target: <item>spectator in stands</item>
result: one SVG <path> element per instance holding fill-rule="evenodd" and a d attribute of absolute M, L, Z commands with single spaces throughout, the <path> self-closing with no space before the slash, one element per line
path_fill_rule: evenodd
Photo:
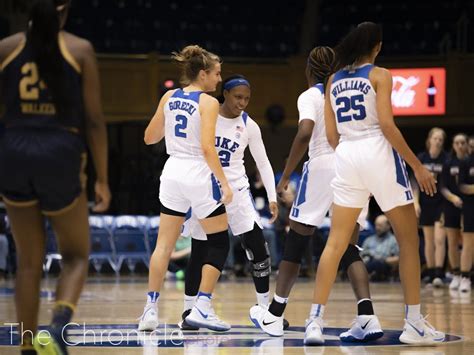
<path fill-rule="evenodd" d="M 446 239 L 446 233 L 440 221 L 441 219 L 443 203 L 443 197 L 440 191 L 439 182 L 443 167 L 447 159 L 447 155 L 443 150 L 443 146 L 446 139 L 446 134 L 444 130 L 440 128 L 434 127 L 429 132 L 426 142 L 426 150 L 418 154 L 418 158 L 422 163 L 432 174 L 437 182 L 437 192 L 432 196 L 418 192 L 417 184 L 413 184 L 415 197 L 415 207 L 419 221 L 419 225 L 422 226 L 424 238 L 424 252 L 429 279 L 428 283 L 432 284 L 436 287 L 441 287 L 443 284 L 444 271 L 443 269 L 446 251 L 445 241 Z"/>
<path fill-rule="evenodd" d="M 9 245 L 8 240 L 6 234 L 6 229 L 4 217 L 3 215 L 0 215 L 0 281 L 1 281 L 6 278 L 5 277 L 7 272 L 8 258 L 9 250 Z"/>
<path fill-rule="evenodd" d="M 376 234 L 369 237 L 363 242 L 361 255 L 366 265 L 369 274 L 372 281 L 383 281 L 387 279 L 394 268 L 398 266 L 399 258 L 399 248 L 395 237 L 391 231 L 391 226 L 386 216 L 382 214 L 377 217 L 375 221 L 375 226 Z"/>
<path fill-rule="evenodd" d="M 469 156 L 461 162 L 459 170 L 459 190 L 464 195 L 463 200 L 462 214 L 463 218 L 463 248 L 461 254 L 460 270 L 461 272 L 461 281 L 459 287 L 460 292 L 471 292 L 471 281 L 469 277 L 472 268 L 474 229 L 474 136 L 469 136 Z"/>
<path fill-rule="evenodd" d="M 450 284 L 449 289 L 458 290 L 461 282 L 460 261 L 459 245 L 461 241 L 461 214 L 463 203 L 463 197 L 459 190 L 458 179 L 459 181 L 459 169 L 461 161 L 467 157 L 467 135 L 460 133 L 453 136 L 452 151 L 443 168 L 441 179 L 441 192 L 444 197 L 443 205 L 444 221 L 444 226 L 446 229 L 448 237 L 448 254 L 451 267 L 454 276 Z"/>

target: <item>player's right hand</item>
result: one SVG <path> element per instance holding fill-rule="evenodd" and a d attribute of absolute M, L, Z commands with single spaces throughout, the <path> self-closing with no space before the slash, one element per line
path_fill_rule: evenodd
<path fill-rule="evenodd" d="M 451 200 L 451 201 L 454 205 L 456 207 L 461 209 L 463 205 L 463 203 L 462 199 L 458 196 L 454 195 Z"/>
<path fill-rule="evenodd" d="M 432 174 L 422 165 L 421 165 L 416 169 L 414 171 L 415 177 L 418 183 L 420 190 L 430 196 L 433 196 L 437 191 L 436 185 L 436 181 Z"/>
<path fill-rule="evenodd" d="M 221 191 L 222 189 L 222 195 L 221 202 L 225 205 L 226 205 L 232 202 L 233 197 L 233 193 L 229 185 L 227 184 L 223 186 L 222 185 Z"/>
<path fill-rule="evenodd" d="M 111 199 L 111 195 L 109 187 L 107 183 L 96 182 L 95 185 L 95 206 L 91 209 L 95 212 L 104 212 L 108 210 L 110 203 Z"/>

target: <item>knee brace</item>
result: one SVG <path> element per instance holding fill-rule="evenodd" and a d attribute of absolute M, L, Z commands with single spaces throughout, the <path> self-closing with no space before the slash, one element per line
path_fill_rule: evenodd
<path fill-rule="evenodd" d="M 227 230 L 224 231 L 207 235 L 207 254 L 203 264 L 208 264 L 214 267 L 220 271 L 223 269 L 227 258 L 230 247 L 228 232 Z"/>
<path fill-rule="evenodd" d="M 252 264 L 252 274 L 254 277 L 261 278 L 269 276 L 271 272 L 271 260 L 268 245 L 264 238 L 262 231 L 257 225 L 254 225 L 254 229 L 251 231 L 246 233 L 241 236 L 241 243 L 242 247 L 245 251 L 247 258 Z"/>
<path fill-rule="evenodd" d="M 351 264 L 358 261 L 362 261 L 361 257 L 360 256 L 358 247 L 352 244 L 349 244 L 345 252 L 342 257 L 340 262 L 340 266 L 343 270 L 347 270 Z"/>
<path fill-rule="evenodd" d="M 303 256 L 308 246 L 311 236 L 305 236 L 301 235 L 290 229 L 290 230 L 285 240 L 284 250 L 282 260 L 294 263 L 300 264 Z"/>

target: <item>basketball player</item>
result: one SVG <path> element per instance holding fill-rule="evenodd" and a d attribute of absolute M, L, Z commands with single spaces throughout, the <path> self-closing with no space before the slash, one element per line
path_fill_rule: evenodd
<path fill-rule="evenodd" d="M 414 189 L 415 199 L 415 209 L 419 218 L 419 224 L 422 226 L 424 238 L 424 251 L 429 279 L 428 284 L 432 283 L 434 287 L 439 287 L 443 286 L 444 271 L 443 267 L 445 258 L 446 250 L 445 244 L 446 240 L 446 234 L 441 222 L 441 217 L 443 210 L 443 196 L 439 191 L 431 197 L 425 194 L 420 194 L 416 185 Z M 440 128 L 435 127 L 430 130 L 426 143 L 426 150 L 418 154 L 418 158 L 422 163 L 432 174 L 437 181 L 440 180 L 442 170 L 447 158 L 447 154 L 443 150 L 443 146 L 446 139 L 446 133 Z M 436 189 L 440 190 L 438 184 Z"/>
<path fill-rule="evenodd" d="M 250 83 L 246 78 L 240 75 L 228 77 L 222 84 L 222 93 L 224 101 L 220 108 L 216 128 L 215 145 L 225 174 L 233 191 L 234 196 L 232 202 L 226 206 L 230 228 L 234 236 L 240 236 L 242 246 L 252 267 L 252 275 L 255 286 L 258 304 L 268 306 L 269 290 L 269 282 L 271 266 L 269 249 L 263 235 L 262 226 L 259 215 L 255 208 L 249 184 L 244 165 L 244 152 L 248 146 L 252 156 L 261 175 L 266 191 L 272 216 L 271 223 L 277 218 L 278 212 L 273 170 L 266 153 L 259 126 L 245 111 L 250 99 L 251 93 Z M 187 221 L 190 234 L 193 238 L 191 257 L 187 267 L 185 289 L 184 310 L 180 324 L 181 329 L 190 330 L 195 328 L 188 325 L 184 319 L 190 313 L 196 298 L 201 277 L 201 271 L 203 260 L 207 247 L 206 236 L 193 212 L 191 219 Z"/>
<path fill-rule="evenodd" d="M 334 151 L 327 141 L 324 120 L 324 86 L 332 72 L 335 62 L 335 53 L 330 47 L 316 47 L 310 53 L 307 61 L 306 74 L 309 88 L 298 97 L 298 107 L 300 118 L 298 132 L 295 138 L 281 179 L 277 189 L 280 193 L 287 189 L 290 177 L 309 146 L 309 160 L 304 165 L 297 195 L 290 213 L 290 230 L 285 241 L 283 259 L 280 263 L 275 295 L 269 309 L 253 306 L 250 312 L 250 317 L 255 324 L 270 335 L 277 336 L 283 335 L 282 319 L 291 289 L 298 276 L 302 257 L 317 226 L 321 226 L 333 200 L 333 192 L 329 185 L 335 175 L 334 166 Z M 359 225 L 354 228 L 353 244 L 349 245 L 342 259 L 342 266 L 347 270 L 358 301 L 358 316 L 349 331 L 341 334 L 341 339 L 345 341 L 362 341 L 376 339 L 384 335 L 378 320 L 374 313 L 370 297 L 367 271 L 356 246 L 358 237 Z M 362 213 L 359 224 L 365 223 L 366 213 Z"/>
<path fill-rule="evenodd" d="M 170 90 L 161 99 L 156 112 L 146 129 L 144 139 L 146 144 L 155 144 L 165 138 L 167 152 L 170 156 L 163 170 L 159 195 L 161 204 L 160 225 L 156 247 L 150 260 L 149 287 L 146 304 L 138 326 L 139 331 L 154 330 L 158 324 L 158 312 L 157 305 L 170 257 L 180 233 L 187 212 L 191 206 L 207 237 L 207 251 L 202 268 L 202 278 L 196 303 L 187 320 L 190 325 L 218 331 L 230 330 L 230 326 L 217 317 L 211 305 L 212 293 L 226 260 L 229 249 L 229 240 L 227 232 L 227 215 L 223 204 L 231 203 L 233 194 L 222 168 L 214 145 L 216 122 L 219 110 L 218 100 L 205 93 L 214 91 L 221 80 L 221 62 L 219 57 L 196 45 L 186 46 L 180 53 L 173 53 L 173 59 L 181 66 L 183 89 Z"/>
<path fill-rule="evenodd" d="M 6 128 L 4 136 L 0 140 L 0 188 L 10 221 L 18 255 L 18 267 L 16 277 L 15 298 L 18 321 L 25 332 L 20 345 L 23 354 L 36 354 L 33 344 L 39 354 L 67 354 L 65 339 L 62 333 L 64 326 L 70 322 L 87 275 L 89 250 L 88 213 L 84 171 L 86 154 L 83 126 L 97 174 L 95 211 L 100 212 L 107 210 L 110 200 L 107 176 L 107 137 L 101 106 L 99 78 L 94 50 L 89 42 L 62 30 L 66 20 L 70 3 L 66 0 L 37 0 L 32 4 L 27 31 L 6 38 L 0 42 L 0 51 L 2 99 L 6 107 L 6 112 L 3 118 Z M 37 336 L 32 345 L 32 335 L 37 332 L 40 287 L 45 251 L 45 215 L 49 218 L 56 236 L 62 259 L 62 267 L 56 290 L 56 300 L 48 333 L 43 332 L 40 340 Z"/>
<path fill-rule="evenodd" d="M 469 136 L 469 149 L 470 153 L 468 157 L 460 163 L 459 174 L 459 189 L 462 194 L 464 194 L 462 211 L 463 225 L 463 248 L 461 256 L 461 280 L 459 288 L 461 292 L 471 292 L 471 285 L 470 274 L 472 266 L 472 262 L 474 231 L 474 136 Z"/>
<path fill-rule="evenodd" d="M 459 190 L 458 179 L 459 181 L 459 168 L 460 162 L 466 158 L 468 154 L 467 149 L 467 135 L 460 133 L 453 136 L 452 151 L 443 167 L 441 179 L 441 192 L 444 197 L 443 205 L 444 221 L 444 227 L 446 228 L 448 239 L 448 256 L 453 272 L 453 278 L 448 288 L 454 290 L 459 290 L 461 282 L 460 261 L 459 244 L 462 239 L 461 234 L 461 215 L 463 203 L 462 196 Z M 463 244 L 463 254 L 468 251 Z"/>
<path fill-rule="evenodd" d="M 380 26 L 368 21 L 359 25 L 344 38 L 336 49 L 340 70 L 329 78 L 325 98 L 325 120 L 328 143 L 336 149 L 335 156 L 336 175 L 331 184 L 334 190 L 333 212 L 330 234 L 317 269 L 312 307 L 306 325 L 304 344 L 317 345 L 325 343 L 322 334 L 324 309 L 336 276 L 338 265 L 349 243 L 358 218 L 371 193 L 392 225 L 400 247 L 400 274 L 406 303 L 405 326 L 400 338 L 402 343 L 423 344 L 434 344 L 444 341 L 444 334 L 435 330 L 420 314 L 420 267 L 418 249 L 417 223 L 411 188 L 402 158 L 406 160 L 413 170 L 422 192 L 432 195 L 436 192 L 436 183 L 433 177 L 412 152 L 394 123 L 391 108 L 392 79 L 389 70 L 374 66 L 375 59 L 381 49 L 382 33 Z"/>

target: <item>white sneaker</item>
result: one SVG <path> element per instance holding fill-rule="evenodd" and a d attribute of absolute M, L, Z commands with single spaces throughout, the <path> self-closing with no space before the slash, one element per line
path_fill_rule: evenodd
<path fill-rule="evenodd" d="M 471 282 L 470 278 L 462 277 L 461 281 L 460 282 L 459 291 L 463 293 L 466 293 L 471 291 Z"/>
<path fill-rule="evenodd" d="M 434 278 L 432 283 L 434 287 L 439 288 L 444 286 L 443 280 L 439 277 L 436 277 Z"/>
<path fill-rule="evenodd" d="M 445 338 L 445 334 L 442 332 L 436 330 L 431 324 L 426 321 L 426 317 L 422 317 L 417 321 L 411 321 L 405 318 L 405 323 L 403 331 L 399 338 L 400 342 L 407 344 L 432 345 L 438 344 L 443 342 Z"/>
<path fill-rule="evenodd" d="M 361 342 L 366 341 L 375 340 L 383 336 L 383 330 L 382 330 L 377 316 L 373 315 L 361 315 L 356 317 L 352 323 L 351 328 L 347 331 L 340 334 L 341 341 L 348 342 Z"/>
<path fill-rule="evenodd" d="M 311 318 L 306 320 L 305 334 L 304 343 L 306 345 L 320 345 L 324 344 L 323 331 L 323 319 L 320 317 Z"/>
<path fill-rule="evenodd" d="M 231 329 L 231 326 L 227 323 L 219 319 L 211 306 L 207 309 L 203 310 L 199 309 L 196 304 L 192 309 L 189 315 L 186 317 L 184 321 L 191 326 L 201 328 L 206 328 L 210 330 L 217 331 L 227 331 Z"/>
<path fill-rule="evenodd" d="M 144 311 L 142 315 L 139 319 L 139 323 L 138 328 L 139 331 L 151 331 L 155 330 L 158 326 L 159 322 L 158 321 L 158 310 L 156 304 L 151 304 L 153 305 L 149 305 L 145 306 Z"/>
<path fill-rule="evenodd" d="M 268 309 L 259 305 L 251 306 L 249 314 L 250 319 L 258 329 L 259 328 L 262 329 L 266 333 L 272 336 L 278 337 L 283 336 L 284 332 L 283 325 L 283 316 L 279 317 L 275 316 L 268 311 Z"/>
<path fill-rule="evenodd" d="M 454 275 L 452 281 L 450 282 L 449 289 L 452 290 L 457 290 L 459 288 L 461 280 L 461 276 L 459 275 Z"/>

